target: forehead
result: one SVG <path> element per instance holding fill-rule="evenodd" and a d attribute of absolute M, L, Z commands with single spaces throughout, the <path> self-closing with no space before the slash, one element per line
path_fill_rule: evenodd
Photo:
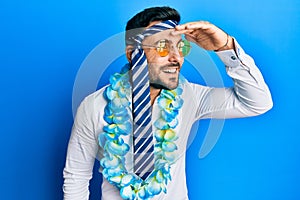
<path fill-rule="evenodd" d="M 160 40 L 165 39 L 170 40 L 168 41 L 179 42 L 177 41 L 181 40 L 181 35 L 172 35 L 171 33 L 175 31 L 175 29 L 167 29 L 169 30 L 162 31 L 153 35 L 149 36 L 144 39 L 143 43 L 152 44 Z"/>

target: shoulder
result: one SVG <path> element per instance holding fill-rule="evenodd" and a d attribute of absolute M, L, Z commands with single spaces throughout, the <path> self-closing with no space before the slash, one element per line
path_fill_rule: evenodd
<path fill-rule="evenodd" d="M 85 103 L 89 104 L 91 103 L 95 103 L 95 101 L 102 101 L 104 100 L 105 102 L 104 95 L 103 97 L 104 92 L 107 87 L 108 86 L 105 86 L 101 88 L 85 97 L 82 102 Z"/>
<path fill-rule="evenodd" d="M 195 96 L 196 94 L 196 96 L 200 94 L 204 94 L 207 91 L 211 89 L 210 87 L 194 83 L 188 82 L 186 82 L 182 84 L 183 94 L 186 95 L 190 95 Z"/>
<path fill-rule="evenodd" d="M 104 106 L 105 108 L 106 102 L 106 101 L 103 95 L 104 92 L 107 86 L 105 86 L 94 92 L 85 97 L 81 102 L 78 108 L 78 110 L 83 110 L 87 113 L 93 113 L 97 110 L 102 110 Z"/>

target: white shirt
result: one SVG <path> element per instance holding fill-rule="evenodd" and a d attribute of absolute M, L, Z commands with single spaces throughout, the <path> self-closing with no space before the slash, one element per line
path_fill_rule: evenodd
<path fill-rule="evenodd" d="M 188 191 L 186 185 L 185 162 L 186 143 L 192 126 L 196 120 L 208 118 L 235 118 L 259 115 L 271 109 L 272 105 L 272 100 L 270 92 L 259 70 L 256 66 L 252 58 L 246 54 L 235 41 L 236 52 L 232 50 L 217 52 L 217 54 L 226 66 L 227 73 L 233 80 L 234 84 L 234 88 L 213 88 L 191 83 L 187 83 L 183 84 L 183 92 L 182 97 L 184 101 L 183 106 L 178 115 L 179 123 L 175 130 L 179 138 L 176 140 L 178 159 L 171 167 L 171 173 L 172 179 L 167 186 L 167 194 L 162 193 L 152 198 L 155 200 L 188 200 Z M 64 199 L 69 200 L 81 200 L 88 199 L 89 195 L 88 187 L 92 174 L 95 157 L 99 160 L 103 157 L 103 150 L 98 143 L 98 135 L 106 124 L 103 118 L 106 101 L 103 96 L 104 87 L 84 99 L 77 111 L 68 148 L 67 156 L 64 171 Z M 110 184 L 103 177 L 102 190 L 102 200 L 123 200 L 120 196 L 119 191 L 116 187 Z M 156 120 L 158 116 L 158 108 L 156 100 L 153 105 L 152 121 Z M 132 165 L 132 153 L 126 155 L 126 166 L 129 170 Z M 131 139 L 128 135 L 125 141 L 131 144 Z"/>

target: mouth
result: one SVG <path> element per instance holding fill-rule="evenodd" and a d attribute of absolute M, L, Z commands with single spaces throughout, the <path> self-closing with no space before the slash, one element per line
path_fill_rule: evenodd
<path fill-rule="evenodd" d="M 161 70 L 162 70 L 162 72 L 169 74 L 175 74 L 179 73 L 180 67 L 179 63 L 175 63 L 173 64 L 164 66 Z"/>
<path fill-rule="evenodd" d="M 176 72 L 179 71 L 177 67 L 176 68 L 172 67 L 173 68 L 164 68 L 162 71 L 165 73 L 174 74 L 178 73 Z"/>

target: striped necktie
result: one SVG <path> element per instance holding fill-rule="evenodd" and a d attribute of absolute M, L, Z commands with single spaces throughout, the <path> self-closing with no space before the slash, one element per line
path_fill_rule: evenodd
<path fill-rule="evenodd" d="M 177 25 L 177 21 L 167 20 L 154 25 L 147 29 L 141 34 L 137 35 L 134 39 L 136 43 L 136 45 L 131 57 L 132 59 L 131 67 L 132 73 L 132 81 L 133 117 L 133 137 L 134 159 L 134 173 L 144 180 L 149 176 L 154 169 L 154 140 L 152 131 L 151 114 L 150 90 L 150 86 L 148 74 L 148 66 L 146 57 L 143 49 L 142 48 L 142 42 L 145 37 L 149 36 L 162 31 L 173 28 Z"/>

